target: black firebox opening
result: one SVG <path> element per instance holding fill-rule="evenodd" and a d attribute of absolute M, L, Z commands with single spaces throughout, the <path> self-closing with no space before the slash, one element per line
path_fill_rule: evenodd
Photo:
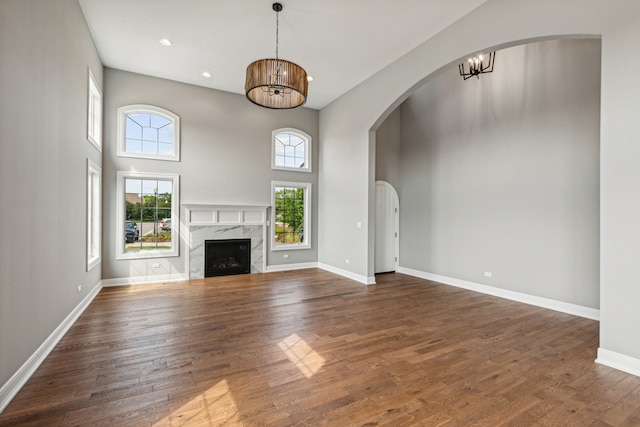
<path fill-rule="evenodd" d="M 224 240 L 205 240 L 205 277 L 209 277 L 250 273 L 251 259 L 250 255 L 251 239 L 228 239 Z"/>

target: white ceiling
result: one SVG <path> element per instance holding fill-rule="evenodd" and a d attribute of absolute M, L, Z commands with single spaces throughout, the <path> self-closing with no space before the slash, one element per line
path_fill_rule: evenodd
<path fill-rule="evenodd" d="M 269 0 L 79 0 L 104 66 L 231 92 L 243 94 L 246 66 L 255 60 L 275 56 L 276 15 Z M 279 57 L 292 61 L 303 67 L 315 79 L 310 83 L 307 107 L 320 109 L 355 86 L 488 0 L 285 0 L 280 15 Z M 160 38 L 169 38 L 174 44 L 168 48 L 159 43 Z M 204 70 L 212 73 L 212 78 L 202 77 Z"/>

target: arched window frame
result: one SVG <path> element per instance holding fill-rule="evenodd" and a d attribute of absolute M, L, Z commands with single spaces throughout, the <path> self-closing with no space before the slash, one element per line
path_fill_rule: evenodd
<path fill-rule="evenodd" d="M 179 116 L 166 109 L 151 105 L 136 104 L 125 106 L 118 108 L 117 156 L 124 157 L 142 158 L 146 159 L 159 160 L 180 161 L 180 120 Z M 126 149 L 126 120 L 128 116 L 134 114 L 154 114 L 165 118 L 173 123 L 172 152 L 167 155 L 146 153 L 128 152 Z"/>
<path fill-rule="evenodd" d="M 310 135 L 300 130 L 293 128 L 280 128 L 282 129 L 277 129 L 272 132 L 272 152 L 271 157 L 272 169 L 277 170 L 283 170 L 301 172 L 306 172 L 310 173 L 312 170 L 311 166 L 312 162 L 312 139 Z M 302 139 L 305 145 L 304 162 L 304 167 L 289 167 L 278 165 L 276 165 L 276 156 L 277 150 L 276 146 L 277 142 L 277 135 L 283 134 L 285 133 L 294 134 Z"/>

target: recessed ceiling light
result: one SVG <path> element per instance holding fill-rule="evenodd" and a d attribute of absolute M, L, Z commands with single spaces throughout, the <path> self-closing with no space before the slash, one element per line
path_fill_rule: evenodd
<path fill-rule="evenodd" d="M 159 41 L 162 45 L 167 46 L 171 46 L 172 44 L 171 40 L 170 40 L 166 38 L 161 38 Z"/>
<path fill-rule="evenodd" d="M 310 82 L 314 80 L 314 78 L 312 76 L 308 75 L 307 78 L 308 82 Z"/>
<path fill-rule="evenodd" d="M 203 71 L 205 72 L 202 72 L 202 76 L 206 78 L 209 78 L 213 75 L 209 72 L 207 71 Z"/>

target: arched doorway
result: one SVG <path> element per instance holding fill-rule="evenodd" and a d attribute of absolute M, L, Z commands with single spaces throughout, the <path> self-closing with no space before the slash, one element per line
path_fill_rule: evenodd
<path fill-rule="evenodd" d="M 399 247 L 399 199 L 396 190 L 388 183 L 384 181 L 376 181 L 375 186 L 376 207 L 375 218 L 375 273 L 383 273 L 396 271 L 398 267 Z"/>

